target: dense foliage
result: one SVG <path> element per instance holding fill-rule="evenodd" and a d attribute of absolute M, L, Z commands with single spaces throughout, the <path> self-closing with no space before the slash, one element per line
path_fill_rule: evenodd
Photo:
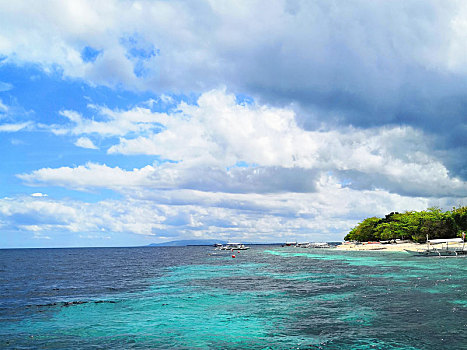
<path fill-rule="evenodd" d="M 412 240 L 416 242 L 425 242 L 427 236 L 431 239 L 461 237 L 462 232 L 467 230 L 467 206 L 453 208 L 451 211 L 443 212 L 438 208 L 433 207 L 421 212 L 409 211 L 403 213 L 393 212 L 382 218 L 371 217 L 364 220 L 351 230 L 344 239 L 350 241 L 375 241 L 399 239 L 405 239 Z"/>

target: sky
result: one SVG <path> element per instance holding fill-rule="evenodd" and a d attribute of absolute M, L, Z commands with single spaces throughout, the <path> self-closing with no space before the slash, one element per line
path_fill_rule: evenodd
<path fill-rule="evenodd" d="M 70 1 L 17 1 L 0 1 L 0 248 L 43 247 L 133 246 L 183 239 L 210 239 L 247 242 L 340 241 L 358 222 L 368 217 L 435 207 L 448 210 L 467 203 L 467 3 L 463 1 L 276 0 Z"/>

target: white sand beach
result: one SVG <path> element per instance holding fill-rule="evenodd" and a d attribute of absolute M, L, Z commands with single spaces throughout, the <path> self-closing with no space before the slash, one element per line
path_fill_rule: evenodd
<path fill-rule="evenodd" d="M 406 249 L 413 250 L 424 249 L 428 246 L 426 244 L 422 244 L 410 242 L 398 243 L 386 244 L 382 244 L 378 242 L 364 242 L 360 243 L 343 243 L 335 248 L 339 250 L 354 251 L 390 251 L 394 252 L 403 251 Z M 449 243 L 449 247 L 462 247 L 462 243 L 450 244 Z"/>

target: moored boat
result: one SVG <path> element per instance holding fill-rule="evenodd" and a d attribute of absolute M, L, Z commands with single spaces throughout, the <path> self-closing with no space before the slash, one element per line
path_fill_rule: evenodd
<path fill-rule="evenodd" d="M 331 248 L 331 245 L 327 244 L 329 243 L 323 242 L 313 242 L 315 243 L 310 243 L 310 248 Z"/>
<path fill-rule="evenodd" d="M 412 254 L 416 256 L 463 256 L 467 255 L 467 251 L 465 248 L 465 241 L 461 238 L 454 238 L 452 239 L 441 239 L 427 240 L 427 246 L 425 249 L 413 250 L 409 249 L 405 249 L 405 251 Z M 463 243 L 461 247 L 459 247 L 459 243 Z M 448 245 L 451 244 L 451 247 Z M 455 246 L 452 245 L 455 244 Z"/>
<path fill-rule="evenodd" d="M 250 249 L 250 247 L 243 245 L 245 244 L 239 243 L 227 243 L 227 244 L 220 247 L 220 250 L 246 250 Z"/>

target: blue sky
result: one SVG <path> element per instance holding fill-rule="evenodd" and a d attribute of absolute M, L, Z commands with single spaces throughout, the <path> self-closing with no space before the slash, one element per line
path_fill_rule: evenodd
<path fill-rule="evenodd" d="M 53 1 L 42 3 L 20 1 L 0 3 L 0 247 L 129 246 L 180 239 L 210 239 L 265 242 L 341 240 L 348 231 L 366 216 L 383 216 L 391 211 L 422 210 L 435 205 L 448 211 L 452 206 L 465 205 L 467 196 L 466 144 L 467 124 L 465 97 L 467 90 L 467 6 L 460 2 L 416 1 L 224 1 L 118 1 L 96 2 L 82 0 L 73 2 Z"/>

